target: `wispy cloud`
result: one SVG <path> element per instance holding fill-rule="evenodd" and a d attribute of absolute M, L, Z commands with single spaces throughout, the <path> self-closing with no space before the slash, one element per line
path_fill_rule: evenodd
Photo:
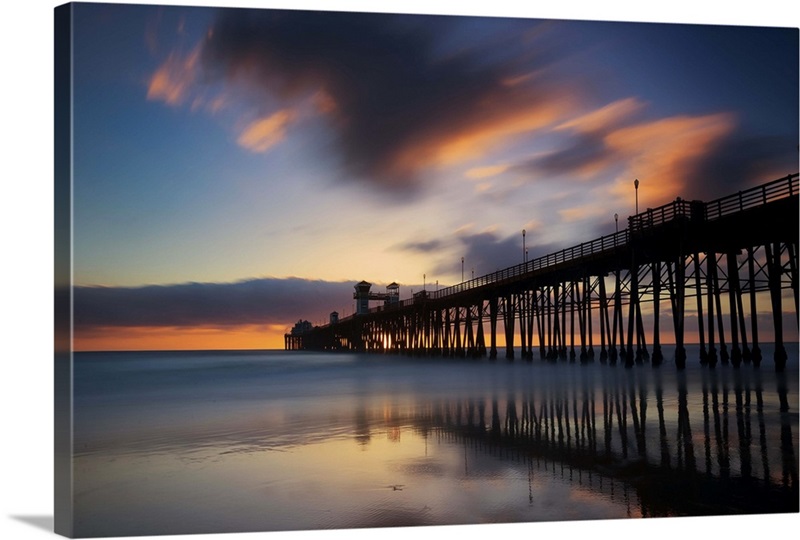
<path fill-rule="evenodd" d="M 495 165 L 472 168 L 465 173 L 465 176 L 470 179 L 483 179 L 492 177 L 504 173 L 509 169 L 509 165 L 503 164 Z"/>
<path fill-rule="evenodd" d="M 410 251 L 427 252 L 435 252 L 441 250 L 445 244 L 443 240 L 433 239 L 434 240 L 411 242 L 399 246 L 399 249 Z"/>
<path fill-rule="evenodd" d="M 597 218 L 606 214 L 608 210 L 603 205 L 599 205 L 593 202 L 593 203 L 575 207 L 567 208 L 558 211 L 558 213 L 564 222 L 572 222 L 583 221 L 589 219 Z"/>
<path fill-rule="evenodd" d="M 199 74 L 199 60 L 200 50 L 197 48 L 185 57 L 178 52 L 172 52 L 167 59 L 156 71 L 151 77 L 148 85 L 147 98 L 151 100 L 160 100 L 172 106 L 178 106 L 186 102 L 194 91 Z"/>
<path fill-rule="evenodd" d="M 677 196 L 701 196 L 701 192 L 688 190 L 708 168 L 708 164 L 719 160 L 718 156 L 737 127 L 735 115 L 728 113 L 690 116 L 685 115 L 657 118 L 642 118 L 646 105 L 636 98 L 626 98 L 585 113 L 555 127 L 553 132 L 562 135 L 554 150 L 540 153 L 534 157 L 511 166 L 509 170 L 538 177 L 553 176 L 588 182 L 596 199 L 595 204 L 604 199 L 633 199 L 634 193 L 630 186 L 635 178 L 647 183 L 647 193 L 651 205 L 661 204 Z M 586 207 L 561 210 L 560 215 L 568 222 L 583 217 L 593 217 L 593 213 Z M 752 151 L 745 151 L 748 157 L 743 159 L 752 160 Z M 720 176 L 718 171 L 711 173 L 711 178 Z"/>
<path fill-rule="evenodd" d="M 642 110 L 646 106 L 643 102 L 634 97 L 629 97 L 611 103 L 577 117 L 569 120 L 561 124 L 554 129 L 559 130 L 570 130 L 582 133 L 599 133 L 606 132 L 624 123 L 628 122 L 631 117 Z"/>
<path fill-rule="evenodd" d="M 460 246 L 458 252 L 464 256 L 465 279 L 469 279 L 474 271 L 476 276 L 483 275 L 524 262 L 522 235 L 502 236 L 497 230 L 489 229 L 473 233 L 470 228 L 456 231 L 451 237 L 444 239 L 423 240 L 400 245 L 398 249 L 414 252 L 437 254 L 446 246 Z M 563 247 L 552 243 L 537 243 L 532 240 L 535 233 L 543 228 L 542 223 L 534 219 L 529 221 L 525 226 L 529 241 L 526 246 L 529 259 L 551 253 Z M 438 263 L 432 269 L 433 274 L 438 275 L 461 276 L 461 256 L 453 257 L 451 249 L 445 256 L 438 259 Z"/>
<path fill-rule="evenodd" d="M 237 143 L 243 147 L 256 152 L 264 152 L 285 138 L 287 126 L 297 117 L 296 113 L 291 110 L 285 109 L 274 113 L 266 117 L 258 119 L 248 124 L 237 139 Z"/>

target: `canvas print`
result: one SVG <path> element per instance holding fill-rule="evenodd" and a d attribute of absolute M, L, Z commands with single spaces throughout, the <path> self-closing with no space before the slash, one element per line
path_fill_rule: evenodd
<path fill-rule="evenodd" d="M 99 537 L 718 516 L 798 513 L 798 28 L 616 22 L 284 9 L 76 3 L 55 8 L 56 466 L 56 533 L 72 537 Z"/>

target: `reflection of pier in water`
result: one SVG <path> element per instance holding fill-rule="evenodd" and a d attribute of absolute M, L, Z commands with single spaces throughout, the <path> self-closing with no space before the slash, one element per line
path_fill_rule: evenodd
<path fill-rule="evenodd" d="M 668 380 L 655 371 L 651 381 L 645 381 L 643 372 L 625 372 L 621 377 L 605 369 L 601 386 L 595 387 L 586 378 L 571 385 L 543 383 L 525 395 L 432 402 L 410 418 L 395 418 L 387 428 L 409 422 L 427 438 L 464 443 L 466 461 L 470 451 L 527 464 L 529 480 L 544 471 L 599 494 L 622 496 L 645 516 L 781 513 L 798 511 L 798 473 L 795 433 L 798 415 L 787 411 L 786 377 L 769 380 L 778 388 L 765 388 L 759 373 L 703 371 L 701 382 L 688 382 L 683 372 Z"/>

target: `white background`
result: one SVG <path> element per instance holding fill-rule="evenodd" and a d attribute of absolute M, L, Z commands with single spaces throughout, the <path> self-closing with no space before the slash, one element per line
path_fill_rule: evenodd
<path fill-rule="evenodd" d="M 18 1 L 4 3 L 0 71 L 2 75 L 2 144 L 0 154 L 0 232 L 1 236 L 0 293 L 0 420 L 0 539 L 52 538 L 53 502 L 52 300 L 53 274 L 53 138 L 52 134 L 53 8 L 59 3 Z M 712 2 L 679 0 L 667 2 L 617 1 L 594 2 L 565 0 L 532 6 L 517 0 L 496 0 L 480 3 L 470 1 L 449 5 L 442 0 L 337 1 L 325 3 L 317 0 L 283 1 L 187 2 L 176 0 L 169 4 L 253 7 L 334 9 L 352 11 L 388 11 L 600 20 L 648 21 L 798 27 L 798 9 L 788 0 L 761 0 L 726 4 L 722 12 L 715 10 Z M 797 533 L 800 514 L 774 516 L 661 519 L 374 530 L 195 535 L 195 539 L 367 539 L 380 535 L 382 539 L 418 538 L 429 539 L 455 535 L 468 539 L 497 535 L 507 539 L 556 536 L 566 538 L 584 534 L 594 539 L 647 537 L 652 539 L 692 538 L 715 535 L 728 539 L 768 535 L 773 538 Z"/>

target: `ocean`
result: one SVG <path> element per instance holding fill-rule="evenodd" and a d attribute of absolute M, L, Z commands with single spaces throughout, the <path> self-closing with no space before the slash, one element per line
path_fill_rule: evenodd
<path fill-rule="evenodd" d="M 298 530 L 798 512 L 798 346 L 791 344 L 786 372 L 774 373 L 769 345 L 762 345 L 762 367 L 699 366 L 697 347 L 688 349 L 688 369 L 676 371 L 667 346 L 661 367 L 571 361 L 460 359 L 291 351 L 91 352 L 74 354 L 74 477 L 75 535 L 81 537 Z"/>

